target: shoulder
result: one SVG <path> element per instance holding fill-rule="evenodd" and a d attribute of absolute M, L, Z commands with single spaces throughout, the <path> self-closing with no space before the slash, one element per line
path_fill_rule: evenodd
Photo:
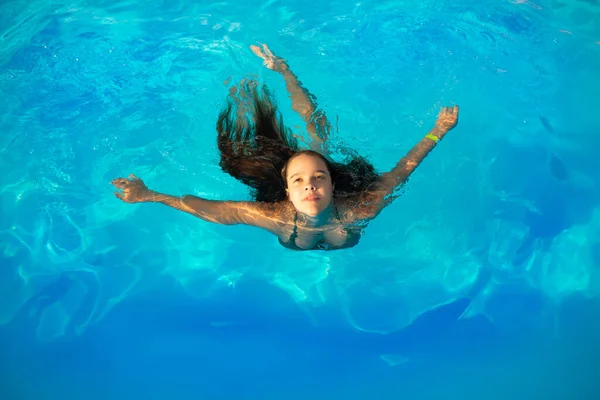
<path fill-rule="evenodd" d="M 287 201 L 283 201 L 281 202 L 240 202 L 238 207 L 243 208 L 248 213 L 264 216 L 264 217 L 275 218 L 283 220 L 292 215 L 292 209 L 291 204 Z"/>
<path fill-rule="evenodd" d="M 293 207 L 290 202 L 286 201 L 272 203 L 270 202 L 230 202 L 230 205 L 236 209 L 240 222 L 249 225 L 260 227 L 268 230 L 274 233 L 280 232 L 293 218 Z"/>
<path fill-rule="evenodd" d="M 336 203 L 342 222 L 349 223 L 359 222 L 372 219 L 376 217 L 381 198 L 377 192 L 365 191 L 364 192 L 356 193 L 336 199 Z"/>

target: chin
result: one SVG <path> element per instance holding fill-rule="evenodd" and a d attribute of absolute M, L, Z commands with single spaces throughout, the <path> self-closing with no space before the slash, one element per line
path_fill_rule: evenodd
<path fill-rule="evenodd" d="M 301 211 L 306 214 L 312 217 L 314 217 L 318 215 L 325 210 L 325 208 L 316 206 L 312 207 L 304 207 Z"/>
<path fill-rule="evenodd" d="M 303 208 L 297 208 L 297 210 L 309 216 L 313 217 L 319 214 L 319 211 L 311 208 L 307 208 L 305 207 Z"/>

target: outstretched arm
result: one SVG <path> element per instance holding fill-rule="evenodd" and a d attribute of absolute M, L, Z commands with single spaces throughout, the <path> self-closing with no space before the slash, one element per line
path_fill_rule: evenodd
<path fill-rule="evenodd" d="M 443 137 L 449 131 L 455 127 L 457 123 L 459 110 L 458 106 L 442 108 L 433 129 L 427 134 L 403 157 L 391 171 L 383 174 L 372 189 L 362 194 L 359 201 L 357 212 L 364 218 L 374 218 L 393 198 L 393 194 L 398 187 L 404 184 L 417 167 Z"/>
<path fill-rule="evenodd" d="M 291 97 L 293 110 L 297 112 L 307 124 L 307 130 L 311 139 L 311 145 L 317 148 L 324 148 L 330 132 L 330 125 L 325 115 L 322 110 L 318 110 L 315 98 L 302 84 L 294 73 L 290 69 L 286 61 L 279 57 L 273 54 L 271 50 L 263 43 L 262 48 L 255 46 L 250 46 L 255 55 L 256 55 L 264 60 L 264 65 L 268 68 L 282 74 L 286 83 L 286 87 Z"/>
<path fill-rule="evenodd" d="M 278 225 L 277 212 L 275 204 L 268 203 L 248 202 L 220 201 L 209 200 L 190 195 L 180 197 L 159 193 L 148 189 L 141 179 L 131 174 L 128 179 L 118 178 L 111 182 L 115 187 L 122 190 L 122 192 L 115 192 L 115 196 L 127 203 L 152 202 L 164 204 L 176 209 L 186 212 L 209 222 L 228 225 L 243 224 L 260 227 L 275 232 Z"/>
<path fill-rule="evenodd" d="M 385 188 L 391 192 L 406 181 L 416 168 L 446 134 L 450 130 L 456 126 L 458 119 L 458 106 L 452 107 L 443 107 L 433 129 L 414 146 L 398 163 L 391 171 L 382 175 L 380 182 Z"/>

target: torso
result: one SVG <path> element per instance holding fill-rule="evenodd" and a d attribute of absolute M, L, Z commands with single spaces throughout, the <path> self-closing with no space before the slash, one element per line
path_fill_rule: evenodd
<path fill-rule="evenodd" d="M 287 216 L 285 223 L 281 227 L 277 233 L 280 242 L 284 247 L 295 250 L 333 250 L 347 248 L 351 247 L 357 244 L 360 239 L 361 230 L 359 227 L 350 225 L 353 221 L 353 213 L 348 211 L 343 203 L 334 203 L 334 217 L 330 223 L 321 227 L 313 227 L 303 226 L 298 224 L 298 215 L 295 209 L 289 209 L 283 214 Z"/>

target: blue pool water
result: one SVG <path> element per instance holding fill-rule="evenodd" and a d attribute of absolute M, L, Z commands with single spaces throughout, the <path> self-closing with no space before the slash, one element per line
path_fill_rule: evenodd
<path fill-rule="evenodd" d="M 9 0 L 0 4 L 0 398 L 5 399 L 441 399 L 599 399 L 600 342 L 600 226 L 598 150 L 600 146 L 600 5 L 591 0 L 440 2 L 363 1 L 305 2 L 298 1 L 190 2 L 95 1 L 63 3 Z M 282 248 L 272 235 L 247 226 L 215 226 L 157 204 L 128 205 L 113 197 L 111 179 L 135 173 L 153 189 L 176 195 L 191 194 L 211 199 L 249 200 L 249 190 L 219 169 L 215 122 L 230 87 L 244 78 L 258 79 L 272 89 L 287 124 L 300 134 L 304 126 L 292 110 L 282 77 L 264 67 L 247 47 L 264 42 L 285 59 L 336 125 L 334 144 L 358 149 L 381 172 L 388 170 L 432 127 L 440 106 L 458 104 L 461 108 L 460 123 L 414 173 L 403 195 L 370 224 L 358 247 L 334 252 L 295 252 Z"/>

